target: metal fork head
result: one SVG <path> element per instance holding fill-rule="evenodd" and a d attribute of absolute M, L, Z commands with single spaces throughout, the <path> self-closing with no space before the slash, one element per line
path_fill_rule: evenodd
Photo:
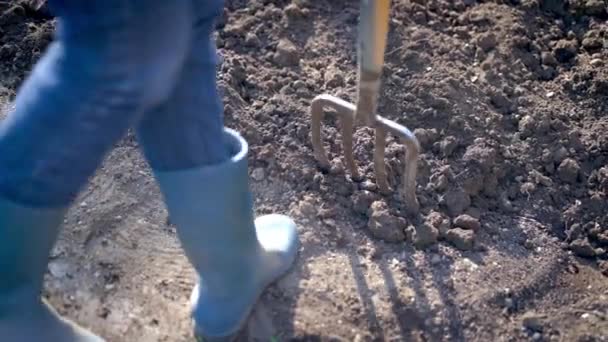
<path fill-rule="evenodd" d="M 416 195 L 416 184 L 417 162 L 420 150 L 420 146 L 414 134 L 407 128 L 395 122 L 368 112 L 367 114 L 371 119 L 371 125 L 375 130 L 374 169 L 376 176 L 376 183 L 381 193 L 390 193 L 390 188 L 388 183 L 384 160 L 386 133 L 390 132 L 399 138 L 406 147 L 406 151 L 404 163 L 405 167 L 402 180 L 401 196 L 404 201 L 406 209 L 410 214 L 417 214 L 419 210 L 419 205 Z M 338 115 L 341 125 L 344 155 L 347 167 L 354 181 L 362 180 L 353 156 L 353 137 L 356 116 L 363 115 L 359 102 L 357 106 L 332 95 L 322 94 L 313 99 L 310 112 L 312 121 L 312 141 L 314 156 L 322 168 L 329 169 L 330 164 L 323 146 L 321 134 L 321 123 L 327 107 L 334 109 Z"/>

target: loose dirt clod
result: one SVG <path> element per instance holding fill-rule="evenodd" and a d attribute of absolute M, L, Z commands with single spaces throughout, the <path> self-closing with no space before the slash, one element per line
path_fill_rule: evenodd
<path fill-rule="evenodd" d="M 562 181 L 569 183 L 574 183 L 577 181 L 580 171 L 580 167 L 578 163 L 574 159 L 570 158 L 565 158 L 560 164 L 557 170 L 559 176 Z"/>
<path fill-rule="evenodd" d="M 375 237 L 388 242 L 399 242 L 405 240 L 405 235 L 404 231 L 407 225 L 407 222 L 404 218 L 395 216 L 389 212 L 387 203 L 383 201 L 374 201 L 369 210 L 368 217 L 369 215 L 368 227 L 371 234 Z"/>
<path fill-rule="evenodd" d="M 449 215 L 456 216 L 462 213 L 470 206 L 471 202 L 470 196 L 460 187 L 454 187 L 447 191 L 443 198 L 444 203 L 447 208 Z"/>
<path fill-rule="evenodd" d="M 300 56 L 297 47 L 290 41 L 286 39 L 281 39 L 276 48 L 276 52 L 274 58 L 275 62 L 282 66 L 294 66 L 299 64 Z"/>
<path fill-rule="evenodd" d="M 481 226 L 480 221 L 477 219 L 469 215 L 465 214 L 459 216 L 454 219 L 454 225 L 461 228 L 468 229 L 472 230 L 476 232 L 480 230 Z"/>
<path fill-rule="evenodd" d="M 413 241 L 414 245 L 418 248 L 425 248 L 432 245 L 436 243 L 439 236 L 439 232 L 437 228 L 430 224 L 425 223 L 416 227 L 415 232 L 413 237 Z"/>
<path fill-rule="evenodd" d="M 576 255 L 587 258 L 593 257 L 597 254 L 596 253 L 595 249 L 591 246 L 590 242 L 585 238 L 580 238 L 575 240 L 570 243 L 570 248 Z"/>
<path fill-rule="evenodd" d="M 445 239 L 452 244 L 457 248 L 464 251 L 472 250 L 474 243 L 475 235 L 474 231 L 460 228 L 454 228 L 447 231 Z"/>

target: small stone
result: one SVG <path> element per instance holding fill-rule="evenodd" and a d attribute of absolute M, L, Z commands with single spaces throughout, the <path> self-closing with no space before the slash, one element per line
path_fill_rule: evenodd
<path fill-rule="evenodd" d="M 561 180 L 567 183 L 576 183 L 577 179 L 580 172 L 580 167 L 578 163 L 574 159 L 570 158 L 565 158 L 560 164 L 557 170 L 559 176 Z"/>
<path fill-rule="evenodd" d="M 256 181 L 262 181 L 265 177 L 265 170 L 262 168 L 257 168 L 253 170 L 252 174 L 252 178 Z"/>
<path fill-rule="evenodd" d="M 596 256 L 596 252 L 595 250 L 591 245 L 587 238 L 581 238 L 583 239 L 578 239 L 571 242 L 569 246 L 573 253 L 580 257 L 589 258 Z"/>
<path fill-rule="evenodd" d="M 437 254 L 433 254 L 431 258 L 431 263 L 432 265 L 436 265 L 440 264 L 442 260 L 441 261 L 441 256 Z"/>
<path fill-rule="evenodd" d="M 542 334 L 538 332 L 535 332 L 532 336 L 532 340 L 536 341 L 540 341 L 542 338 Z"/>
<path fill-rule="evenodd" d="M 477 219 L 469 215 L 465 214 L 459 216 L 454 219 L 454 225 L 461 228 L 468 229 L 475 231 L 479 231 L 481 227 L 480 221 Z"/>
<path fill-rule="evenodd" d="M 451 188 L 444 196 L 444 200 L 449 214 L 453 216 L 456 216 L 461 214 L 470 206 L 471 202 L 470 196 L 461 188 Z"/>
<path fill-rule="evenodd" d="M 459 228 L 454 228 L 447 231 L 446 240 L 453 244 L 457 248 L 464 251 L 469 250 L 473 248 L 475 233 L 471 230 L 467 230 Z"/>
<path fill-rule="evenodd" d="M 282 66 L 295 66 L 299 64 L 300 56 L 296 46 L 290 41 L 286 39 L 281 39 L 277 45 L 276 50 L 274 57 L 275 62 Z"/>
<path fill-rule="evenodd" d="M 388 242 L 399 242 L 405 240 L 405 236 L 404 229 L 406 228 L 407 224 L 406 220 L 400 217 L 395 216 L 391 214 L 388 209 L 388 205 L 383 201 L 374 201 L 369 210 L 368 217 L 369 215 L 368 227 L 371 234 L 375 237 Z"/>
<path fill-rule="evenodd" d="M 537 332 L 542 332 L 544 323 L 544 321 L 548 318 L 544 315 L 542 315 L 531 312 L 528 312 L 523 315 L 522 320 L 522 325 L 526 328 L 532 331 Z"/>

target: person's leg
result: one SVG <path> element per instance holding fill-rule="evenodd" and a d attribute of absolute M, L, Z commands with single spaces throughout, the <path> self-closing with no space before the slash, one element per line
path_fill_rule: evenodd
<path fill-rule="evenodd" d="M 170 92 L 181 69 L 190 41 L 191 4 L 187 1 L 139 0 L 50 0 L 50 6 L 59 17 L 57 36 L 19 91 L 15 101 L 15 109 L 0 125 L 0 341 L 94 341 L 94 336 L 63 321 L 47 306 L 41 303 L 40 296 L 49 253 L 56 239 L 65 211 L 110 148 L 146 110 L 164 101 Z"/>
<path fill-rule="evenodd" d="M 169 100 L 157 109 L 146 114 L 138 128 L 138 135 L 146 156 L 150 163 L 165 199 L 171 220 L 176 225 L 179 238 L 190 261 L 200 276 L 192 297 L 192 315 L 195 322 L 195 334 L 207 340 L 224 339 L 238 333 L 253 306 L 265 288 L 289 269 L 296 256 L 298 243 L 295 223 L 286 216 L 270 215 L 254 219 L 251 194 L 248 186 L 247 144 L 238 133 L 224 128 L 222 114 L 223 106 L 216 87 L 216 51 L 212 35 L 215 17 L 220 13 L 223 1 L 193 0 L 196 19 L 192 47 L 180 79 Z"/>

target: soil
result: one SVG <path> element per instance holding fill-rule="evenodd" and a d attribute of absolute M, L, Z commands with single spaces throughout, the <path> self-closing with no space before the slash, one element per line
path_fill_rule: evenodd
<path fill-rule="evenodd" d="M 225 104 L 226 124 L 241 131 L 251 145 L 250 161 L 257 213 L 289 212 L 298 223 L 303 247 L 293 271 L 265 292 L 241 340 L 348 341 L 608 341 L 608 141 L 608 45 L 607 2 L 600 0 L 394 1 L 379 113 L 414 130 L 422 145 L 417 192 L 422 211 L 416 216 L 408 216 L 398 195 L 382 194 L 375 187 L 372 158 L 373 130 L 361 126 L 355 133 L 355 153 L 364 180 L 353 182 L 342 162 L 340 134 L 333 116 L 327 115 L 323 131 L 332 169 L 323 173 L 311 155 L 309 104 L 316 95 L 327 92 L 353 102 L 356 94 L 356 40 L 358 12 L 357 1 L 265 0 L 228 0 L 222 20 L 218 23 L 217 42 L 223 60 L 219 77 Z M 60 240 L 53 251 L 44 293 L 60 312 L 112 341 L 185 341 L 191 339 L 187 303 L 195 274 L 182 253 L 155 183 L 131 133 L 119 142 L 68 214 Z M 18 87 L 52 38 L 53 17 L 16 1 L 0 2 L 0 100 L 7 114 Z M 404 149 L 392 136 L 387 141 L 386 161 L 392 187 L 398 190 Z"/>

